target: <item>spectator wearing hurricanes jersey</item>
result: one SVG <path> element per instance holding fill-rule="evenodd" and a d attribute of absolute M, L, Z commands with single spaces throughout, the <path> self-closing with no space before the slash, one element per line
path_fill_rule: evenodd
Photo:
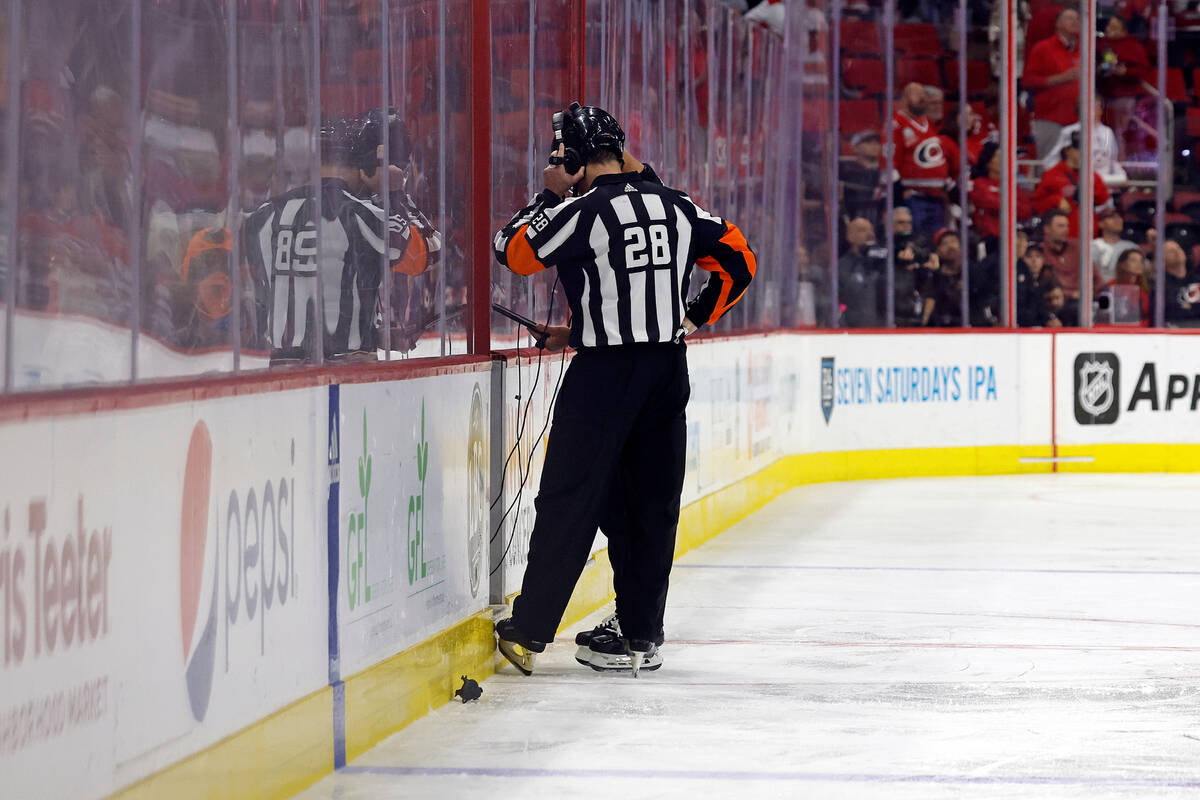
<path fill-rule="evenodd" d="M 947 217 L 947 186 L 951 171 L 940 134 L 926 114 L 927 95 L 924 87 L 918 83 L 910 83 L 904 89 L 897 109 L 891 122 L 891 133 L 895 148 L 895 164 L 900 180 L 905 201 L 912 212 L 915 232 L 929 237 L 945 226 Z"/>
<path fill-rule="evenodd" d="M 1027 58 L 1021 81 L 1023 88 L 1034 93 L 1032 129 L 1039 159 L 1047 157 L 1054 147 L 1061 128 L 1078 121 L 1080 62 L 1079 46 L 1080 16 L 1074 9 L 1063 9 L 1056 17 L 1054 35 L 1032 46 Z"/>
<path fill-rule="evenodd" d="M 570 306 L 570 326 L 545 328 L 546 345 L 553 349 L 568 343 L 578 352 L 565 374 L 550 433 L 523 582 L 511 616 L 496 623 L 499 651 L 524 674 L 532 674 L 534 656 L 552 641 L 599 527 L 608 537 L 616 594 L 616 616 L 579 639 L 578 661 L 597 669 L 648 669 L 660 667 L 664 612 L 683 483 L 686 436 L 685 410 L 690 390 L 683 337 L 703 325 L 714 323 L 742 297 L 755 273 L 756 258 L 737 227 L 699 207 L 684 193 L 664 186 L 624 152 L 624 132 L 603 109 L 574 105 L 560 116 L 562 143 L 544 174 L 545 188 L 494 237 L 497 261 L 521 276 L 555 268 Z M 694 266 L 710 277 L 692 302 L 686 300 Z"/>
<path fill-rule="evenodd" d="M 320 345 L 325 358 L 373 356 L 380 343 L 379 311 L 383 255 L 393 268 L 403 263 L 411 238 L 409 221 L 402 210 L 385 221 L 383 209 L 360 197 L 368 191 L 365 170 L 374 170 L 378 158 L 375 145 L 363 146 L 361 121 L 337 119 L 321 124 L 321 218 L 318 232 L 316 197 L 311 186 L 300 186 L 263 204 L 245 222 L 243 240 L 261 300 L 259 325 L 271 344 L 272 360 L 311 359 Z"/>
<path fill-rule="evenodd" d="M 1061 150 L 1062 161 L 1053 168 L 1044 173 L 1034 192 L 1033 202 L 1035 211 L 1042 215 L 1055 208 L 1068 214 L 1069 234 L 1070 238 L 1077 238 L 1080 234 L 1079 208 L 1080 156 L 1080 136 L 1077 132 Z M 1110 193 L 1098 173 L 1091 169 L 1093 184 L 1093 210 L 1097 213 L 1111 203 Z M 1086 234 L 1092 236 L 1095 220 L 1093 215 L 1093 220 L 1088 224 Z"/>
<path fill-rule="evenodd" d="M 1195 270 L 1189 268 L 1183 248 L 1176 241 L 1168 239 L 1164 242 L 1165 288 L 1165 318 L 1168 323 L 1193 327 L 1200 323 L 1200 274 Z"/>
<path fill-rule="evenodd" d="M 938 87 L 925 85 L 924 89 L 926 97 L 926 114 L 932 126 L 937 132 L 946 166 L 948 180 L 944 185 L 948 190 L 959 177 L 960 155 L 957 116 L 951 126 L 945 115 L 945 93 Z M 953 130 L 954 136 L 947 135 L 947 127 Z M 947 191 L 947 200 L 952 200 Z"/>

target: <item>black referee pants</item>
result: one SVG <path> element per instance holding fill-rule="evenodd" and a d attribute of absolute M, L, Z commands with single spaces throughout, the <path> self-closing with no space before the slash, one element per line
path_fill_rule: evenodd
<path fill-rule="evenodd" d="M 598 526 L 603 527 L 609 543 L 620 623 L 626 637 L 660 640 L 668 583 L 673 558 L 685 464 L 686 434 L 685 409 L 690 395 L 685 346 L 673 344 L 636 344 L 584 350 L 578 353 L 567 370 L 555 412 L 539 492 L 535 502 L 536 516 L 521 593 L 514 603 L 513 619 L 523 633 L 536 641 L 552 642 L 576 583 L 589 556 Z"/>

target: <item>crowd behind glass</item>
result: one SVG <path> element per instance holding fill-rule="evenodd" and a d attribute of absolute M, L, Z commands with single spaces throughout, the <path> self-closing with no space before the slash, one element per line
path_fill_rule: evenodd
<path fill-rule="evenodd" d="M 487 193 L 472 192 L 467 0 L 324 0 L 317 19 L 310 0 L 38 0 L 4 23 L 3 137 L 0 269 L 7 391 L 270 368 L 282 362 L 267 318 L 277 293 L 271 269 L 250 257 L 253 214 L 265 202 L 316 184 L 332 165 L 320 146 L 322 127 L 388 109 L 400 123 L 391 135 L 392 184 L 387 198 L 365 183 L 360 197 L 428 234 L 405 268 L 382 269 L 375 325 L 388 329 L 387 346 L 287 359 L 287 364 L 440 356 L 465 352 L 469 298 L 468 229 L 473 203 L 496 226 L 538 190 L 551 113 L 578 96 L 609 108 L 625 126 L 631 150 L 668 181 L 738 223 L 760 252 L 762 290 L 721 325 L 723 330 L 838 324 L 853 327 L 1001 325 L 999 93 L 999 4 L 971 1 L 965 21 L 952 0 L 805 1 L 786 20 L 714 0 L 598 0 L 586 3 L 584 47 L 578 49 L 573 0 L 507 0 L 490 4 L 492 179 Z M 1170 0 L 1165 94 L 1170 107 L 1169 130 L 1157 130 L 1158 3 L 1101 1 L 1095 25 L 1082 27 L 1078 8 L 1049 0 L 1019 2 L 1016 325 L 1077 326 L 1081 304 L 1093 302 L 1098 323 L 1148 325 L 1155 291 L 1164 291 L 1167 325 L 1192 326 L 1200 320 L 1200 14 L 1194 1 Z M 1097 56 L 1092 151 L 1095 218 L 1080 221 L 1080 27 L 1095 30 Z M 550 279 L 522 282 L 493 267 L 490 297 L 535 317 L 562 317 Z M 1077 257 L 1081 236 L 1091 239 L 1094 292 L 1082 297 Z M 523 343 L 508 322 L 491 318 L 493 347 Z M 1160 193 L 1168 203 L 1162 231 L 1153 212 Z M 1161 248 L 1165 280 L 1158 286 L 1151 265 Z M 1159 134 L 1167 136 L 1169 164 L 1158 163 Z M 894 142 L 892 175 L 884 174 L 887 142 Z M 958 108 L 964 93 L 969 106 L 963 131 Z"/>
<path fill-rule="evenodd" d="M 1157 2 L 1100 2 L 1095 23 L 1096 80 L 1092 98 L 1092 170 L 1081 169 L 1081 18 L 1077 5 L 1051 0 L 1019 2 L 1016 72 L 1018 76 L 1015 323 L 1022 327 L 1071 327 L 1079 324 L 1081 304 L 1092 303 L 1095 324 L 1150 326 L 1155 291 L 1164 292 L 1166 326 L 1200 326 L 1200 49 L 1200 14 L 1194 2 L 1167 3 L 1169 37 L 1166 45 L 1167 161 L 1159 161 Z M 814 285 L 811 319 L 851 327 L 886 326 L 888 257 L 893 260 L 892 301 L 896 326 L 997 326 L 1001 324 L 1000 228 L 1002 164 L 999 148 L 999 4 L 970 2 L 965 37 L 954 1 L 900 0 L 891 40 L 894 73 L 893 118 L 886 121 L 884 6 L 847 2 L 840 17 L 840 82 L 833 88 L 814 83 L 812 97 L 836 88 L 839 115 L 837 313 L 830 312 L 829 274 L 820 267 L 831 258 L 821 212 L 829 206 L 829 193 L 815 174 L 806 185 L 807 246 L 801 257 L 805 278 Z M 1080 237 L 1090 239 L 1092 296 L 1081 295 Z M 1093 219 L 1079 220 L 1080 177 L 1093 183 Z M 887 177 L 884 155 L 889 136 L 894 143 L 894 172 Z M 1166 269 L 1161 287 L 1155 279 L 1154 258 L 1160 247 Z M 830 47 L 828 29 L 812 39 L 814 52 Z M 1162 231 L 1154 207 L 1159 193 L 1166 200 Z M 967 131 L 960 130 L 959 100 L 967 98 Z M 888 194 L 892 205 L 892 242 L 886 241 Z M 960 92 L 960 58 L 966 62 L 966 92 Z M 961 303 L 964 272 L 967 279 L 967 321 Z"/>

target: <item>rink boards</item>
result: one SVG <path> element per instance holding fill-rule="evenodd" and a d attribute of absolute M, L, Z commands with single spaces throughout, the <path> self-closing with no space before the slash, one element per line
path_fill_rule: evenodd
<path fill-rule="evenodd" d="M 473 363 L 419 378 L 229 392 L 212 400 L 163 392 L 162 398 L 100 413 L 30 411 L 0 424 L 3 518 L 0 533 L 0 767 L 7 797 L 102 797 L 128 787 L 130 796 L 286 796 L 447 699 L 464 673 L 481 679 L 492 671 L 489 605 L 519 590 L 544 446 L 542 434 L 564 361 L 548 358 Z M 1185 334 L 813 334 L 750 335 L 697 343 L 689 348 L 692 394 L 679 552 L 705 540 L 792 486 L 806 482 L 915 475 L 990 474 L 1057 470 L 1166 471 L 1200 469 L 1200 340 Z M 568 619 L 592 609 L 612 592 L 600 537 Z"/>

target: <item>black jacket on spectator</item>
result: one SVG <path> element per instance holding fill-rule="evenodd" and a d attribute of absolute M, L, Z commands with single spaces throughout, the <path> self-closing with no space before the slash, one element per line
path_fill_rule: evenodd
<path fill-rule="evenodd" d="M 972 326 L 1000 326 L 1002 317 L 999 252 L 991 252 L 987 257 L 973 265 L 970 272 L 970 310 Z M 1018 327 L 1031 327 L 1044 325 L 1047 320 L 1041 289 L 1031 271 L 1023 259 L 1018 259 L 1016 266 L 1016 314 Z"/>
<path fill-rule="evenodd" d="M 881 224 L 883 203 L 877 195 L 880 182 L 880 170 L 864 166 L 856 161 L 841 164 L 838 175 L 843 183 L 843 198 L 844 212 L 848 218 L 862 217 L 867 219 L 877 227 Z"/>
<path fill-rule="evenodd" d="M 878 246 L 868 246 L 861 255 L 848 250 L 839 260 L 838 271 L 838 293 L 840 302 L 844 309 L 841 316 L 843 327 L 882 327 L 885 323 L 884 298 L 885 294 L 884 273 L 886 262 L 886 249 Z"/>
<path fill-rule="evenodd" d="M 1047 323 L 1051 319 L 1057 319 L 1063 327 L 1078 327 L 1079 321 L 1079 312 L 1078 301 L 1068 298 L 1065 302 L 1063 308 L 1056 312 L 1046 311 L 1046 319 Z"/>
<path fill-rule="evenodd" d="M 898 327 L 919 327 L 922 323 L 924 301 L 930 291 L 934 273 L 923 265 L 911 262 L 907 264 L 897 259 L 894 279 L 895 311 L 895 322 Z"/>
<path fill-rule="evenodd" d="M 1178 278 L 1168 273 L 1165 277 L 1164 287 L 1165 291 L 1165 321 L 1177 325 L 1196 326 L 1200 325 L 1200 304 L 1187 299 L 1190 293 L 1194 298 L 1200 290 L 1200 275 L 1194 270 L 1189 270 L 1183 278 Z"/>
<path fill-rule="evenodd" d="M 1016 270 L 1017 281 L 1016 294 L 1017 310 L 1016 314 L 1018 327 L 1032 327 L 1044 325 L 1049 319 L 1045 309 L 1042 288 L 1028 266 L 1023 259 L 1018 259 Z"/>
<path fill-rule="evenodd" d="M 962 281 L 961 272 L 952 275 L 939 271 L 933 273 L 929 293 L 934 301 L 934 306 L 928 322 L 928 327 L 962 327 Z"/>

